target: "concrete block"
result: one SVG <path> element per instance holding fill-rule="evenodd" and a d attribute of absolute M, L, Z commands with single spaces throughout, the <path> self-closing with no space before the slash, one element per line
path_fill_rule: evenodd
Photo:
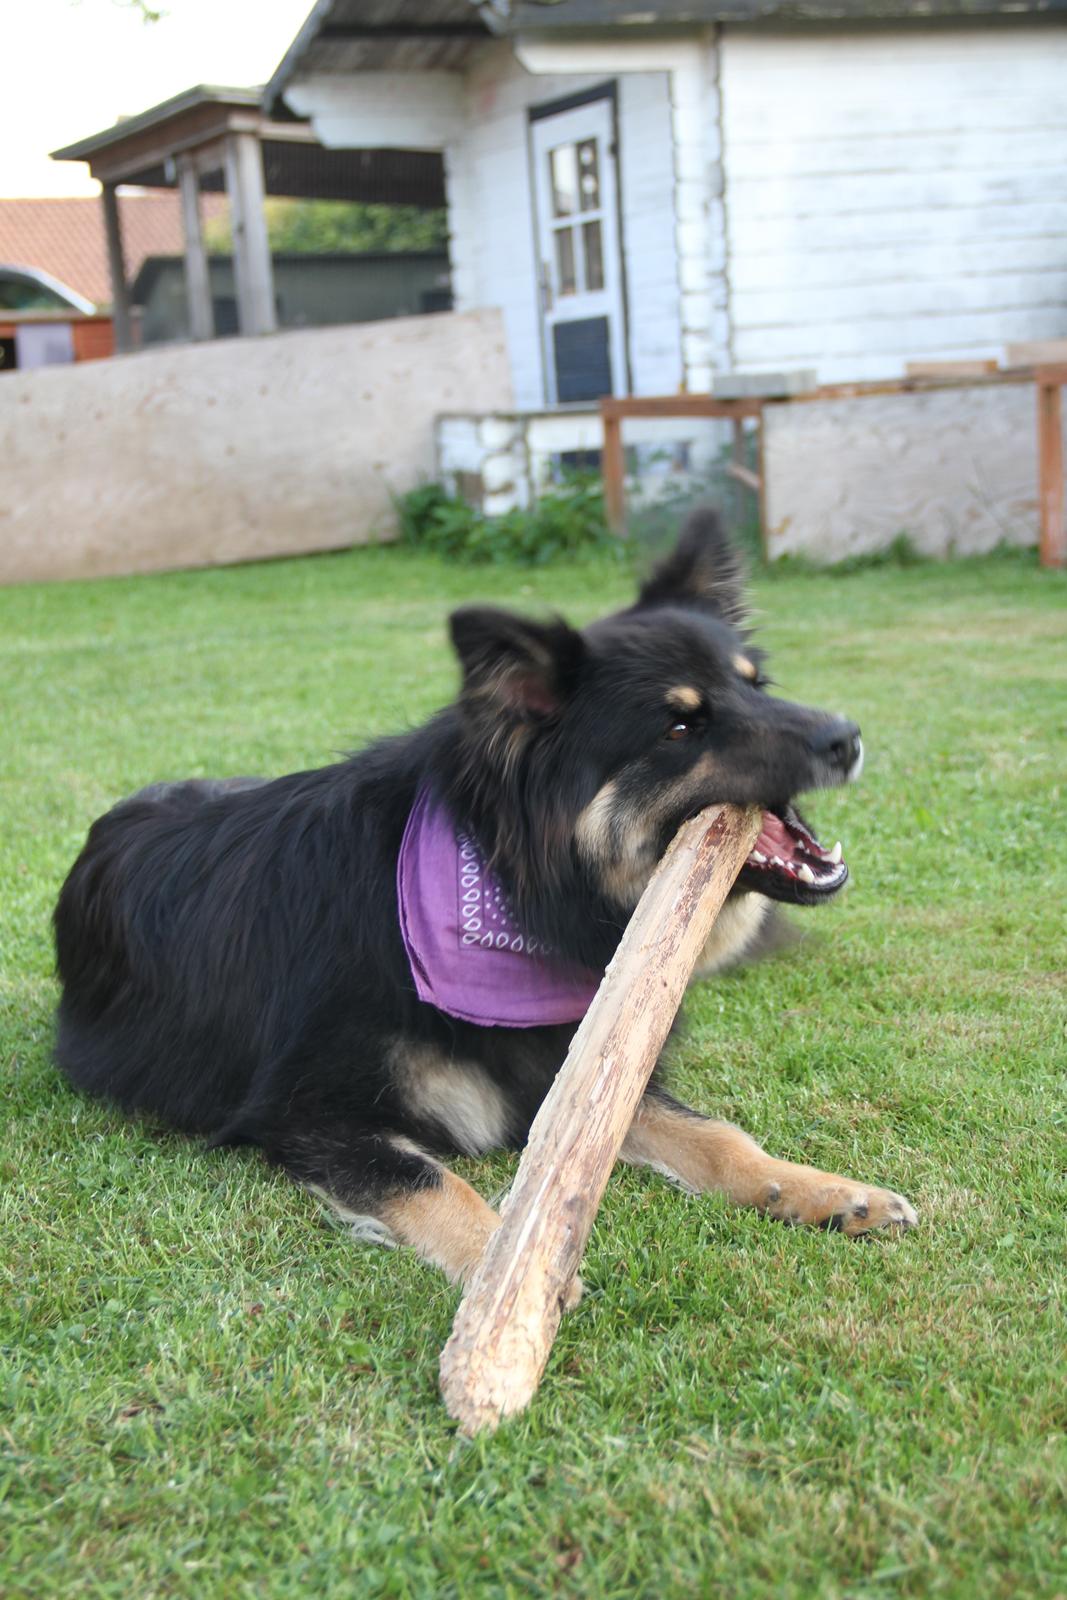
<path fill-rule="evenodd" d="M 690 295 L 699 295 L 706 296 L 710 281 L 710 266 L 705 256 L 682 256 L 679 262 L 679 284 L 682 294 L 684 305 Z"/>
<path fill-rule="evenodd" d="M 486 456 L 481 465 L 481 476 L 487 496 L 513 489 L 517 476 L 516 463 L 510 452 Z"/>
<path fill-rule="evenodd" d="M 705 215 L 690 221 L 679 221 L 676 230 L 676 238 L 679 255 L 682 260 L 695 259 L 706 261 L 707 249 L 710 235 L 706 213 Z"/>
<path fill-rule="evenodd" d="M 715 376 L 713 392 L 717 398 L 732 399 L 755 397 L 786 397 L 809 391 L 817 387 L 817 375 L 814 370 L 807 369 L 789 372 L 726 372 Z"/>
<path fill-rule="evenodd" d="M 506 449 L 511 445 L 519 429 L 517 421 L 513 418 L 498 416 L 490 416 L 482 419 L 479 426 L 479 440 L 487 452 L 494 452 Z"/>
<path fill-rule="evenodd" d="M 707 215 L 707 195 L 702 186 L 694 182 L 684 182 L 675 185 L 675 214 L 679 224 L 697 222 L 706 223 Z"/>
<path fill-rule="evenodd" d="M 711 327 L 712 311 L 706 284 L 701 290 L 683 293 L 680 299 L 680 310 L 681 324 L 684 331 L 709 331 Z"/>
<path fill-rule="evenodd" d="M 702 186 L 706 183 L 709 155 L 705 142 L 702 140 L 695 144 L 676 145 L 674 159 L 675 173 L 678 181 L 694 181 Z"/>
<path fill-rule="evenodd" d="M 503 515 L 513 510 L 521 502 L 514 486 L 507 490 L 484 496 L 482 508 L 486 515 L 493 516 Z"/>

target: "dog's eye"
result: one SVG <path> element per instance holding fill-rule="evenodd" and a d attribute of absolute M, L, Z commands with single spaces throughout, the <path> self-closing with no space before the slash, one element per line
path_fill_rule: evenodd
<path fill-rule="evenodd" d="M 696 730 L 696 726 L 693 722 L 678 720 L 671 725 L 665 737 L 671 740 L 683 739 L 691 735 Z"/>

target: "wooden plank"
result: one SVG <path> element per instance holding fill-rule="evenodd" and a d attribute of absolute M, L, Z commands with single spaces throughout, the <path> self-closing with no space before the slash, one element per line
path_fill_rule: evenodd
<path fill-rule="evenodd" d="M 184 235 L 185 277 L 190 336 L 195 342 L 210 339 L 214 336 L 214 316 L 208 263 L 201 222 L 198 166 L 190 156 L 178 157 L 177 167 Z"/>
<path fill-rule="evenodd" d="M 1019 367 L 1045 366 L 1056 364 L 1067 363 L 1067 339 L 1038 340 L 1007 344 L 1005 351 L 1005 365 L 1012 368 Z"/>
<path fill-rule="evenodd" d="M 757 397 L 742 399 L 718 399 L 710 395 L 675 394 L 663 396 L 645 396 L 605 397 L 601 402 L 602 416 L 623 418 L 753 418 L 760 416 L 763 400 Z"/>
<path fill-rule="evenodd" d="M 1039 491 L 1040 520 L 1039 560 L 1042 567 L 1061 568 L 1067 565 L 1067 529 L 1065 515 L 1062 398 L 1063 373 L 1056 370 L 1050 380 L 1040 368 L 1037 374 Z"/>
<path fill-rule="evenodd" d="M 460 1306 L 440 1363 L 442 1391 L 448 1410 L 468 1436 L 489 1428 L 528 1405 L 541 1377 L 608 1178 L 714 920 L 760 831 L 761 810 L 712 806 L 682 826 L 646 888 L 565 1061 L 535 1119 L 499 1227 L 490 1240 Z"/>
<path fill-rule="evenodd" d="M 605 512 L 609 528 L 618 536 L 624 536 L 626 529 L 625 500 L 625 466 L 621 432 L 621 420 L 616 416 L 609 416 L 602 408 L 603 440 L 601 467 L 604 491 Z"/>
<path fill-rule="evenodd" d="M 823 384 L 809 393 L 790 397 L 781 403 L 800 403 L 830 399 L 855 398 L 872 395 L 889 395 L 911 393 L 926 393 L 942 390 L 998 387 L 1002 385 L 1032 382 L 1033 370 L 1020 368 L 1009 371 L 1002 369 L 988 375 L 962 379 L 909 377 Z"/>
<path fill-rule="evenodd" d="M 133 338 L 129 294 L 124 256 L 121 225 L 116 188 L 113 183 L 105 183 L 102 188 L 102 198 L 112 298 L 111 310 L 116 353 L 127 353 L 133 349 Z"/>
<path fill-rule="evenodd" d="M 905 374 L 907 378 L 964 379 L 986 376 L 999 370 L 997 360 L 914 360 L 905 363 Z"/>

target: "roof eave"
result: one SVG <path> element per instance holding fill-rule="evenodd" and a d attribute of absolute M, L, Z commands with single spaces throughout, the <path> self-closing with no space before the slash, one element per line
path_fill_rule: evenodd
<path fill-rule="evenodd" d="M 285 90 L 307 52 L 315 41 L 334 8 L 336 0 L 316 0 L 312 10 L 299 30 L 263 91 L 262 104 L 267 115 L 273 116 Z"/>
<path fill-rule="evenodd" d="M 52 160 L 90 161 L 93 156 L 115 144 L 202 105 L 209 104 L 228 105 L 259 110 L 263 92 L 259 87 L 243 88 L 198 85 L 135 115 L 117 122 L 109 128 L 50 153 Z"/>

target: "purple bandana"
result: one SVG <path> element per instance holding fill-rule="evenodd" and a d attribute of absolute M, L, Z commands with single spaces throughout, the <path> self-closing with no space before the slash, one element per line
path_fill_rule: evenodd
<path fill-rule="evenodd" d="M 515 925 L 502 890 L 488 870 L 474 840 L 458 831 L 445 809 L 424 792 L 417 797 L 406 826 L 398 860 L 397 883 L 400 927 L 419 999 L 454 1017 L 482 1026 L 529 1027 L 581 1021 L 599 986 L 599 976 L 583 968 L 553 959 L 542 944 L 523 935 Z"/>

